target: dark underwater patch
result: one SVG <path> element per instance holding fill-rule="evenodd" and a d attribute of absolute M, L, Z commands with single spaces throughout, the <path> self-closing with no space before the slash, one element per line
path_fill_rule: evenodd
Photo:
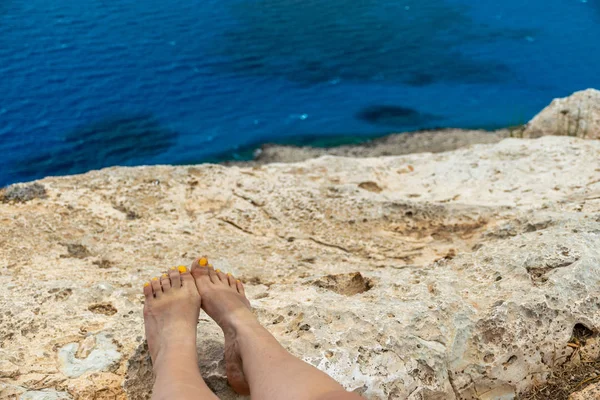
<path fill-rule="evenodd" d="M 351 2 L 342 2 L 338 0 L 309 0 L 293 2 L 282 0 L 259 0 L 251 2 L 243 1 L 235 2 L 232 11 L 239 22 L 214 42 L 213 52 L 224 62 L 213 67 L 219 71 L 228 71 L 250 75 L 279 76 L 301 84 L 315 84 L 333 82 L 341 80 L 359 82 L 379 81 L 421 86 L 447 81 L 466 83 L 481 83 L 500 82 L 514 78 L 511 69 L 500 60 L 473 58 L 461 51 L 461 46 L 504 40 L 522 40 L 527 34 L 522 30 L 493 28 L 474 23 L 468 16 L 467 9 L 441 0 L 428 1 L 410 0 L 394 3 L 378 0 L 359 0 Z M 423 24 L 432 28 L 424 32 Z"/>
<path fill-rule="evenodd" d="M 401 106 L 387 105 L 373 105 L 363 109 L 356 113 L 356 118 L 377 125 L 407 127 L 426 124 L 441 119 L 441 117 L 432 114 L 422 113 L 414 109 Z"/>
<path fill-rule="evenodd" d="M 49 175 L 61 175 L 74 174 L 115 165 L 131 165 L 145 161 L 150 157 L 158 155 L 169 149 L 175 142 L 177 134 L 161 125 L 157 119 L 149 114 L 128 116 L 116 116 L 108 118 L 82 126 L 65 135 L 60 146 L 50 151 L 40 150 L 39 154 L 23 162 L 15 168 L 16 175 L 23 179 L 33 179 Z"/>

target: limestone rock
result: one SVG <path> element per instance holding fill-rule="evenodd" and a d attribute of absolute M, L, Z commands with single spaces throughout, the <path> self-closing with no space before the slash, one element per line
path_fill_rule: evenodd
<path fill-rule="evenodd" d="M 0 190 L 0 202 L 26 202 L 36 198 L 46 198 L 46 191 L 43 185 L 36 183 L 30 184 L 15 184 L 4 190 Z"/>
<path fill-rule="evenodd" d="M 19 375 L 20 374 L 18 366 L 11 362 L 7 360 L 0 359 L 0 378 L 13 378 Z"/>
<path fill-rule="evenodd" d="M 42 390 L 40 391 L 30 391 L 26 392 L 20 396 L 19 400 L 69 400 L 73 398 L 66 393 L 49 390 Z"/>
<path fill-rule="evenodd" d="M 111 398 L 145 399 L 151 391 L 152 371 L 143 333 L 142 283 L 170 266 L 188 263 L 199 254 L 208 254 L 215 266 L 242 278 L 258 318 L 289 351 L 333 376 L 344 386 L 371 399 L 509 399 L 526 392 L 574 354 L 570 341 L 576 329 L 600 332 L 600 142 L 567 137 L 546 137 L 536 140 L 508 139 L 496 144 L 480 145 L 445 153 L 362 159 L 326 157 L 294 164 L 274 164 L 252 168 L 201 166 L 111 168 L 76 176 L 42 179 L 48 197 L 0 204 L 0 358 L 8 372 L 0 375 L 0 389 L 9 394 L 52 389 L 78 399 Z M 223 399 L 238 399 L 227 385 L 224 372 L 222 332 L 204 313 L 199 323 L 198 351 L 201 371 L 210 387 Z"/>
<path fill-rule="evenodd" d="M 576 92 L 565 98 L 558 98 L 553 100 L 552 103 L 543 110 L 528 123 L 523 133 L 523 137 L 528 138 L 535 138 L 548 135 L 573 136 L 588 139 L 600 139 L 600 91 L 595 89 L 587 89 L 587 90 Z"/>
<path fill-rule="evenodd" d="M 279 162 L 298 162 L 326 155 L 350 157 L 373 157 L 399 155 L 427 152 L 436 153 L 453 150 L 477 144 L 486 144 L 497 143 L 511 134 L 507 128 L 491 132 L 480 130 L 446 129 L 435 130 L 393 134 L 358 144 L 351 144 L 332 147 L 316 147 L 268 144 L 263 146 L 256 152 L 253 164 L 261 164 Z"/>
<path fill-rule="evenodd" d="M 593 384 L 582 390 L 571 395 L 568 400 L 600 400 L 600 384 Z"/>
<path fill-rule="evenodd" d="M 69 343 L 58 350 L 58 359 L 61 372 L 65 375 L 72 378 L 76 378 L 88 372 L 94 372 L 105 371 L 120 360 L 121 356 L 116 346 L 108 335 L 101 333 L 95 337 L 91 336 L 86 337 L 81 343 Z"/>

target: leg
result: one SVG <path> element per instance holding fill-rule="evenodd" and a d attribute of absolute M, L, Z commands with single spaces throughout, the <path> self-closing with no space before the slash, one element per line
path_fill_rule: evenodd
<path fill-rule="evenodd" d="M 278 399 L 301 400 L 349 400 L 362 399 L 358 395 L 347 392 L 335 381 L 323 372 L 289 354 L 266 329 L 262 327 L 252 313 L 241 282 L 207 265 L 206 257 L 192 264 L 192 274 L 196 281 L 196 285 L 202 298 L 202 308 L 222 327 L 225 337 L 225 353 L 227 374 L 230 384 L 238 393 L 245 394 L 251 393 L 253 398 L 263 400 Z"/>
<path fill-rule="evenodd" d="M 153 278 L 150 283 L 144 285 L 145 304 L 144 309 L 144 316 L 146 336 L 156 378 L 153 388 L 152 400 L 173 399 L 178 400 L 217 399 L 204 382 L 199 372 L 196 348 L 196 332 L 201 300 L 192 277 L 185 267 L 171 268 L 168 274 L 164 274 L 161 279 Z"/>

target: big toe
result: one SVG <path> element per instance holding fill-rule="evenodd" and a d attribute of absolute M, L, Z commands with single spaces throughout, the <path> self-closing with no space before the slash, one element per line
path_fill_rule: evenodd
<path fill-rule="evenodd" d="M 203 256 L 193 261 L 191 268 L 191 273 L 196 282 L 198 289 L 210 283 L 211 282 L 210 271 L 211 268 L 207 257 Z"/>

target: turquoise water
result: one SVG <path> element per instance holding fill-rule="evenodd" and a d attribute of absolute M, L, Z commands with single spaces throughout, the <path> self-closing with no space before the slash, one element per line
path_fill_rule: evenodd
<path fill-rule="evenodd" d="M 85 0 L 3 0 L 0 7 L 0 185 L 52 175 L 76 173 L 111 165 L 196 163 L 248 156 L 247 149 L 266 141 L 306 143 L 307 139 L 365 137 L 429 127 L 493 128 L 524 123 L 554 98 L 589 87 L 600 87 L 600 0 L 477 0 L 395 0 L 254 0 L 122 1 Z"/>

